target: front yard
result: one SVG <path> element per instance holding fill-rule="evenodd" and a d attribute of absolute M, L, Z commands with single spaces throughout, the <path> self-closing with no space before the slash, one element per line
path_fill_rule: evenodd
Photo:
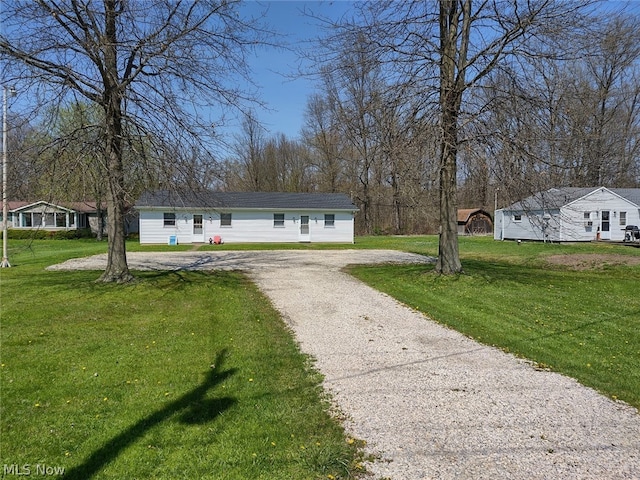
<path fill-rule="evenodd" d="M 140 273 L 135 284 L 124 286 L 94 284 L 98 272 L 47 272 L 42 267 L 69 257 L 104 250 L 94 242 L 74 241 L 37 242 L 10 258 L 15 266 L 1 271 L 1 410 L 0 461 L 5 467 L 4 476 L 31 473 L 65 471 L 65 478 L 245 479 L 344 478 L 357 471 L 357 442 L 347 438 L 338 421 L 331 416 L 320 386 L 321 378 L 298 349 L 287 328 L 262 294 L 244 276 L 234 273 Z"/>
<path fill-rule="evenodd" d="M 43 267 L 72 257 L 105 252 L 106 244 L 88 240 L 56 241 L 12 241 L 10 253 L 13 268 L 0 270 L 1 331 L 0 405 L 1 413 L 0 452 L 5 476 L 38 472 L 37 468 L 64 469 L 66 478 L 135 478 L 288 479 L 347 478 L 360 472 L 358 442 L 346 437 L 339 421 L 332 417 L 320 386 L 321 377 L 298 349 L 288 329 L 266 299 L 242 274 L 223 272 L 137 272 L 137 282 L 125 286 L 94 284 L 100 272 L 49 272 Z M 465 274 L 452 277 L 433 276 L 430 265 L 355 267 L 350 270 L 356 276 L 434 319 L 474 338 L 536 362 L 539 368 L 561 372 L 612 397 L 640 408 L 640 262 L 640 249 L 603 244 L 553 244 L 496 242 L 488 238 L 460 238 L 460 251 Z M 389 248 L 436 256 L 438 237 L 367 237 L 337 248 Z M 291 248 L 329 248 L 324 246 L 295 245 Z M 149 250 L 133 243 L 131 250 Z"/>

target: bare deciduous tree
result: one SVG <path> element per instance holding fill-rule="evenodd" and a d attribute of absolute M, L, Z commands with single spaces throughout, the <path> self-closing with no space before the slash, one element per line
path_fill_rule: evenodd
<path fill-rule="evenodd" d="M 638 103 L 640 62 L 640 17 L 624 12 L 609 12 L 606 18 L 594 16 L 592 25 L 566 42 L 574 53 L 560 60 L 547 56 L 521 57 L 516 67 L 523 74 L 517 75 L 504 68 L 487 76 L 482 86 L 485 108 L 471 148 L 476 158 L 476 164 L 464 165 L 470 169 L 469 177 L 465 178 L 465 191 L 469 192 L 474 173 L 484 163 L 488 165 L 491 180 L 500 184 L 502 203 L 507 204 L 553 187 L 582 186 L 634 187 L 638 185 L 640 124 L 640 107 Z"/>
<path fill-rule="evenodd" d="M 344 157 L 343 148 L 335 114 L 335 110 L 321 94 L 314 94 L 309 98 L 305 113 L 305 122 L 302 132 L 304 142 L 310 150 L 310 164 L 315 169 L 317 185 L 320 190 L 333 193 L 339 192 L 345 183 L 343 159 Z"/>
<path fill-rule="evenodd" d="M 574 1 L 532 0 L 525 3 L 514 0 L 474 2 L 470 0 L 440 0 L 436 2 L 386 0 L 359 4 L 357 21 L 342 22 L 334 26 L 337 33 L 333 37 L 361 35 L 372 48 L 374 58 L 386 65 L 395 76 L 421 92 L 425 111 L 437 110 L 440 135 L 439 188 L 440 196 L 440 231 L 439 252 L 436 271 L 445 275 L 462 271 L 457 242 L 457 197 L 458 154 L 460 147 L 467 139 L 464 135 L 466 127 L 482 109 L 474 90 L 488 74 L 525 55 L 554 56 L 560 47 L 558 43 L 553 44 L 548 40 L 573 31 L 581 25 L 581 11 L 589 1 Z"/>
<path fill-rule="evenodd" d="M 247 50 L 261 43 L 265 33 L 251 20 L 244 19 L 237 10 L 238 1 L 194 0 L 156 0 L 141 2 L 118 0 L 71 0 L 64 2 L 49 0 L 16 0 L 3 5 L 5 27 L 0 38 L 0 52 L 10 68 L 3 72 L 3 82 L 18 82 L 43 104 L 82 100 L 99 106 L 103 112 L 103 162 L 107 170 L 108 265 L 100 280 L 107 282 L 126 282 L 132 278 L 126 260 L 124 221 L 126 194 L 123 160 L 123 143 L 131 132 L 145 135 L 156 144 L 197 144 L 204 134 L 211 134 L 212 119 L 206 113 L 206 107 L 237 107 L 250 96 L 234 86 L 238 78 L 251 82 L 245 59 Z"/>
<path fill-rule="evenodd" d="M 232 147 L 232 158 L 227 160 L 227 166 L 225 174 L 225 184 L 228 189 L 243 191 L 264 191 L 264 182 L 267 173 L 264 168 L 262 157 L 266 140 L 266 132 L 264 128 L 252 113 L 246 113 L 243 120 L 241 132 L 235 136 L 235 141 Z"/>

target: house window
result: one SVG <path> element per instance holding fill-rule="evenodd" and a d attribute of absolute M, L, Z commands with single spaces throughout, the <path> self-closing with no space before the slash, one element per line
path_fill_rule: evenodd
<path fill-rule="evenodd" d="M 164 227 L 174 227 L 176 224 L 176 214 L 174 213 L 163 213 L 163 223 Z"/>
<path fill-rule="evenodd" d="M 522 220 L 522 215 L 520 214 L 514 214 L 513 217 L 514 222 L 521 222 Z"/>
<path fill-rule="evenodd" d="M 73 213 L 69 213 L 69 224 L 68 222 L 69 227 L 74 227 L 75 225 L 75 214 Z"/>
<path fill-rule="evenodd" d="M 230 227 L 231 226 L 232 218 L 232 214 L 230 213 L 221 213 L 220 216 L 220 226 L 226 226 Z"/>
<path fill-rule="evenodd" d="M 627 223 L 626 216 L 626 212 L 620 212 L 619 217 L 619 225 L 622 226 L 626 226 L 626 221 Z"/>
<path fill-rule="evenodd" d="M 22 227 L 32 227 L 33 225 L 32 220 L 32 214 L 30 213 L 25 213 L 21 215 L 22 219 Z"/>
<path fill-rule="evenodd" d="M 285 226 L 284 221 L 284 214 L 282 213 L 274 213 L 273 215 L 274 227 L 283 227 Z"/>
<path fill-rule="evenodd" d="M 53 213 L 48 213 L 46 214 L 45 215 L 45 227 L 51 227 L 55 226 L 55 214 Z"/>
<path fill-rule="evenodd" d="M 333 214 L 325 214 L 324 217 L 324 224 L 325 228 L 330 227 L 335 227 L 335 215 Z"/>
<path fill-rule="evenodd" d="M 591 212 L 584 212 L 584 217 L 583 215 L 584 221 L 584 226 L 589 232 L 593 225 L 593 221 L 591 219 Z"/>
<path fill-rule="evenodd" d="M 63 228 L 61 227 L 66 227 L 66 223 L 67 217 L 66 213 L 57 213 L 56 216 L 56 227 Z"/>

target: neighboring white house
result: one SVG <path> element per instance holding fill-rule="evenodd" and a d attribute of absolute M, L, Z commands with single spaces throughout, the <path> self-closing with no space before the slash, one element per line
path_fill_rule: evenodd
<path fill-rule="evenodd" d="M 323 242 L 354 243 L 354 215 L 358 210 L 346 194 L 305 193 L 239 192 L 187 192 L 155 191 L 143 193 L 135 206 L 139 213 L 140 244 L 193 243 L 208 243 L 219 237 L 224 243 L 267 242 Z"/>
<path fill-rule="evenodd" d="M 98 232 L 101 223 L 103 231 L 106 235 L 106 204 L 99 213 L 95 201 L 53 203 L 48 201 L 41 200 L 36 202 L 24 201 L 7 201 L 8 229 L 31 230 L 64 231 L 90 228 L 94 234 Z M 137 232 L 138 220 L 129 210 L 125 216 L 125 229 L 127 233 Z M 2 215 L 2 202 L 0 202 L 0 222 Z"/>
<path fill-rule="evenodd" d="M 555 188 L 535 194 L 523 200 L 495 211 L 494 239 L 512 239 L 550 241 L 583 241 L 602 240 L 623 241 L 625 237 L 625 227 L 632 225 L 640 226 L 640 189 L 611 189 L 603 187 L 575 188 Z"/>
<path fill-rule="evenodd" d="M 8 201 L 7 205 L 8 213 L 8 228 L 32 230 L 39 229 L 51 231 L 83 229 L 92 226 L 92 220 L 96 220 L 96 207 L 95 202 L 78 202 L 61 205 L 45 201 L 30 202 L 26 201 Z"/>

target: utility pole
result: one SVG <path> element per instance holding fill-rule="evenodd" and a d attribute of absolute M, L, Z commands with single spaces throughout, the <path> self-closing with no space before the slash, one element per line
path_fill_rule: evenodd
<path fill-rule="evenodd" d="M 7 97 L 8 93 L 15 95 L 15 89 L 13 88 L 8 89 L 5 85 L 3 88 L 3 113 L 2 136 L 3 155 L 2 156 L 2 200 L 3 206 L 2 229 L 3 251 L 0 267 L 3 268 L 11 267 L 8 257 L 7 251 L 8 235 L 8 223 L 7 174 L 8 166 L 7 143 Z"/>

